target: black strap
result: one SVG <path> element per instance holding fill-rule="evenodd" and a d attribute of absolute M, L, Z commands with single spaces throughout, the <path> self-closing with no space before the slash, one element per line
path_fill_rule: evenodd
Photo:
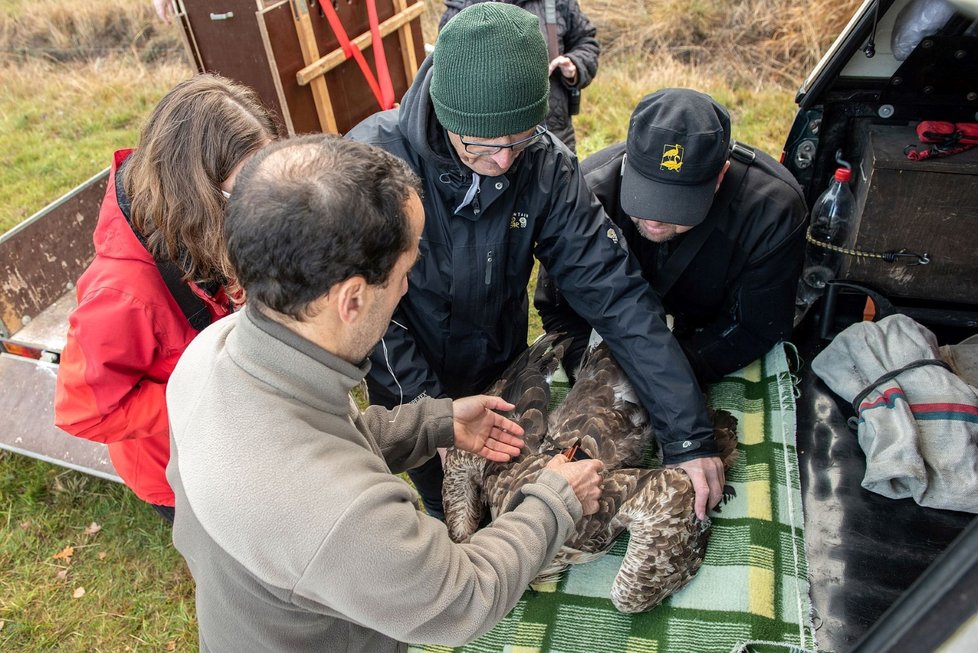
<path fill-rule="evenodd" d="M 183 271 L 175 264 L 169 261 L 161 262 L 154 255 L 154 260 L 164 282 L 173 298 L 187 319 L 191 327 L 197 331 L 201 331 L 211 323 L 211 314 L 206 303 L 192 291 L 188 283 L 183 280 Z M 134 227 L 131 220 L 131 202 L 124 190 L 122 171 L 128 160 L 117 168 L 115 177 L 116 199 L 119 207 L 139 241 L 149 251 L 146 240 L 139 230 Z"/>
<path fill-rule="evenodd" d="M 733 141 L 731 152 L 730 166 L 719 193 L 706 219 L 683 238 L 656 276 L 652 286 L 660 298 L 666 295 L 695 257 L 714 230 L 721 216 L 726 215 L 730 204 L 738 194 L 746 176 L 747 172 L 755 157 L 753 149 Z"/>
<path fill-rule="evenodd" d="M 940 359 L 920 359 L 895 370 L 885 373 L 857 394 L 852 401 L 852 406 L 858 415 L 860 411 L 859 407 L 862 401 L 874 390 L 882 384 L 893 379 L 904 372 L 913 369 L 925 366 L 936 365 L 954 373 L 948 363 Z"/>
<path fill-rule="evenodd" d="M 544 7 L 544 20 L 548 50 L 548 54 L 551 61 L 561 54 L 558 41 L 556 19 L 556 0 L 545 0 Z"/>

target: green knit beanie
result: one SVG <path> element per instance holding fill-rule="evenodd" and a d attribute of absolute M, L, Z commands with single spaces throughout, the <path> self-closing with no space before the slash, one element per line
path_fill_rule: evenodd
<path fill-rule="evenodd" d="M 516 6 L 497 2 L 484 2 L 467 7 L 448 22 L 438 37 L 433 54 L 433 68 L 430 91 L 436 115 L 443 128 L 460 135 L 481 138 L 494 138 L 520 133 L 544 122 L 548 109 L 549 85 L 547 72 L 549 62 L 547 48 L 536 16 Z"/>

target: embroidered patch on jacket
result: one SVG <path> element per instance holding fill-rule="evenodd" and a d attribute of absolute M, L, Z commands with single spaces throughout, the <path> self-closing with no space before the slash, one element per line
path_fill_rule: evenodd
<path fill-rule="evenodd" d="M 665 144 L 663 150 L 663 152 L 660 164 L 660 169 L 670 170 L 678 173 L 683 165 L 683 161 L 684 149 L 682 145 L 678 144 Z"/>
<path fill-rule="evenodd" d="M 526 229 L 528 222 L 529 214 L 524 212 L 517 211 L 512 214 L 509 229 Z"/>
<path fill-rule="evenodd" d="M 606 234 L 608 238 L 616 244 L 620 241 L 618 235 L 614 228 L 609 228 Z"/>

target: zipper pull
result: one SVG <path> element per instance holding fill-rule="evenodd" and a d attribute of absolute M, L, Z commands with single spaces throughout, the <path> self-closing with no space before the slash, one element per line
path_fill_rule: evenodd
<path fill-rule="evenodd" d="M 492 250 L 489 250 L 487 256 L 486 264 L 487 263 L 485 278 L 485 285 L 491 285 L 492 272 L 493 254 Z"/>

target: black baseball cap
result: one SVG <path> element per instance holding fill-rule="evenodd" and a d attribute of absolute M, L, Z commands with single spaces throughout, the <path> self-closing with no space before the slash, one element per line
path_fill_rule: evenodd
<path fill-rule="evenodd" d="M 622 164 L 621 207 L 629 216 L 688 226 L 698 225 L 707 216 L 714 197 L 717 180 L 729 156 L 730 144 L 730 122 L 728 112 L 708 95 L 688 89 L 662 89 L 643 98 L 632 113 L 626 145 L 626 155 Z"/>

